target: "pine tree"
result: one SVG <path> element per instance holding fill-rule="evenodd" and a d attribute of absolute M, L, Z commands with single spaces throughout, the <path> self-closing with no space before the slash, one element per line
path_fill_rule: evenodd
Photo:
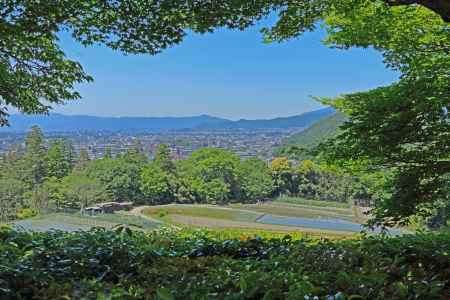
<path fill-rule="evenodd" d="M 89 162 L 90 160 L 89 154 L 88 153 L 86 149 L 81 149 L 79 155 L 77 162 L 75 166 L 75 167 L 77 170 L 81 170 L 85 168 Z"/>
<path fill-rule="evenodd" d="M 46 174 L 45 165 L 45 155 L 44 136 L 41 129 L 37 125 L 32 126 L 30 131 L 26 137 L 25 144 L 26 148 L 25 153 L 23 164 L 23 173 L 25 178 L 21 178 L 32 186 L 34 186 L 42 182 Z"/>
<path fill-rule="evenodd" d="M 67 139 L 63 139 L 63 149 L 64 155 L 69 163 L 71 168 L 73 168 L 75 165 L 77 161 L 77 157 L 75 151 L 75 149 L 71 140 Z"/>
<path fill-rule="evenodd" d="M 67 146 L 66 141 L 62 140 L 55 140 L 52 144 L 48 150 L 45 161 L 46 169 L 46 175 L 49 177 L 54 177 L 60 179 L 68 175 L 71 170 L 72 166 L 71 158 L 71 154 L 67 152 Z"/>
<path fill-rule="evenodd" d="M 175 168 L 175 166 L 173 162 L 170 157 L 170 150 L 168 146 L 164 144 L 160 144 L 158 148 L 155 156 L 154 163 L 162 170 L 166 172 L 170 173 L 174 172 Z"/>
<path fill-rule="evenodd" d="M 144 148 L 141 142 L 137 137 L 136 140 L 135 138 L 131 147 L 127 152 L 125 156 L 129 161 L 135 163 L 139 165 L 142 165 L 148 162 L 147 157 L 144 152 Z"/>
<path fill-rule="evenodd" d="M 25 143 L 26 147 L 26 151 L 27 155 L 36 156 L 42 156 L 44 153 L 44 136 L 42 131 L 39 126 L 35 125 L 33 126 L 32 126 L 30 131 L 26 137 Z"/>

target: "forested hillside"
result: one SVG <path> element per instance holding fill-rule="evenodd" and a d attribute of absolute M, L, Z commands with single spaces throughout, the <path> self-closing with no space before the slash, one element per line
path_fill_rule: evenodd
<path fill-rule="evenodd" d="M 346 119 L 344 115 L 338 112 L 319 121 L 306 129 L 287 138 L 283 142 L 284 145 L 296 145 L 301 146 L 305 148 L 312 148 L 318 145 L 329 138 L 336 135 L 339 131 L 339 127 L 343 124 Z"/>

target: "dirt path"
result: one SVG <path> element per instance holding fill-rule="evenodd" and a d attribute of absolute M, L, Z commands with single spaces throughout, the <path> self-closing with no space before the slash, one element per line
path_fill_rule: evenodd
<path fill-rule="evenodd" d="M 153 218 L 141 212 L 144 210 L 144 209 L 153 207 L 155 206 L 137 206 L 139 207 L 134 207 L 132 210 L 124 212 L 120 212 L 123 214 L 128 215 L 138 216 L 148 220 L 149 221 L 154 222 L 159 224 L 163 224 L 164 222 L 160 220 Z"/>

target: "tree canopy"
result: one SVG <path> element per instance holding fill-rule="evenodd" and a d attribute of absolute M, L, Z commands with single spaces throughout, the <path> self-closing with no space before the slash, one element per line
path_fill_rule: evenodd
<path fill-rule="evenodd" d="M 445 187 L 449 184 L 448 177 L 450 170 L 450 119 L 448 113 L 450 105 L 450 55 L 450 35 L 449 26 L 439 17 L 427 10 L 416 7 L 398 7 L 391 9 L 376 3 L 365 4 L 352 13 L 345 9 L 326 19 L 329 35 L 325 43 L 342 48 L 372 46 L 383 54 L 386 66 L 401 73 L 399 81 L 388 86 L 342 96 L 336 99 L 323 99 L 324 103 L 329 103 L 345 113 L 349 119 L 344 125 L 340 134 L 323 148 L 331 160 L 351 164 L 357 160 L 370 170 L 390 170 L 393 174 L 385 187 L 390 193 L 389 197 L 380 200 L 375 210 L 376 222 L 388 224 L 403 223 L 408 221 L 406 217 L 418 214 L 427 216 L 443 201 L 449 203 L 450 197 Z"/>
<path fill-rule="evenodd" d="M 432 20 L 444 20 L 448 22 L 450 18 L 450 6 L 446 0 L 389 0 L 381 1 L 353 0 L 309 0 L 297 1 L 283 0 L 235 1 L 185 1 L 171 0 L 81 1 L 64 0 L 55 2 L 34 0 L 8 0 L 3 2 L 0 9 L 0 124 L 7 125 L 8 107 L 14 107 L 25 113 L 47 113 L 53 104 L 81 98 L 75 88 L 76 84 L 94 80 L 83 69 L 80 63 L 67 58 L 60 46 L 58 35 L 62 32 L 69 32 L 74 39 L 84 45 L 102 44 L 125 53 L 142 53 L 155 54 L 173 45 L 180 43 L 189 30 L 202 33 L 211 31 L 218 27 L 225 26 L 231 28 L 243 29 L 275 11 L 279 13 L 279 20 L 272 30 L 266 30 L 268 39 L 283 39 L 297 36 L 307 30 L 314 30 L 317 21 L 328 18 L 337 12 L 346 11 L 350 14 L 360 13 L 359 7 L 382 5 L 387 8 L 400 6 L 405 11 L 404 5 L 410 5 L 412 10 L 420 10 L 417 5 L 426 7 L 438 14 L 427 13 Z"/>
<path fill-rule="evenodd" d="M 450 169 L 449 145 L 450 71 L 450 28 L 450 5 L 448 0 L 264 0 L 186 1 L 182 0 L 70 1 L 9 0 L 3 2 L 0 11 L 0 124 L 7 124 L 8 107 L 15 107 L 25 113 L 46 113 L 52 105 L 79 98 L 79 94 L 74 88 L 77 83 L 92 81 L 79 63 L 68 59 L 60 48 L 58 35 L 65 30 L 76 40 L 86 46 L 101 44 L 126 53 L 142 53 L 155 54 L 182 41 L 189 31 L 203 33 L 222 27 L 242 30 L 273 14 L 279 15 L 273 27 L 262 29 L 266 42 L 279 42 L 300 36 L 306 31 L 315 30 L 317 26 L 323 26 L 328 34 L 324 41 L 327 46 L 343 49 L 354 47 L 373 47 L 383 55 L 386 66 L 400 73 L 399 80 L 389 86 L 343 96 L 338 99 L 321 99 L 347 114 L 349 118 L 342 132 L 329 147 L 332 159 L 348 162 L 359 160 L 372 169 L 394 171 L 388 187 L 392 196 L 382 201 L 375 212 L 380 222 L 384 220 L 396 223 L 415 213 L 427 214 L 437 201 L 449 201 L 445 187 Z M 40 183 L 39 163 L 34 165 L 34 181 Z M 210 182 L 220 190 L 225 191 L 224 181 Z"/>

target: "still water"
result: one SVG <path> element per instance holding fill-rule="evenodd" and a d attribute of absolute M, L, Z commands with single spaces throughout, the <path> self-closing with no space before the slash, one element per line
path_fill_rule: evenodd
<path fill-rule="evenodd" d="M 360 224 L 356 223 L 345 220 L 332 218 L 322 219 L 315 219 L 296 217 L 289 217 L 269 215 L 264 215 L 258 219 L 258 222 L 267 224 L 280 225 L 284 225 L 318 229 L 329 230 L 345 231 L 350 232 L 359 232 L 366 229 Z M 389 232 L 393 234 L 397 234 L 402 233 L 398 230 L 394 229 L 390 229 Z M 376 229 L 372 231 L 377 233 L 381 231 L 380 229 Z"/>

